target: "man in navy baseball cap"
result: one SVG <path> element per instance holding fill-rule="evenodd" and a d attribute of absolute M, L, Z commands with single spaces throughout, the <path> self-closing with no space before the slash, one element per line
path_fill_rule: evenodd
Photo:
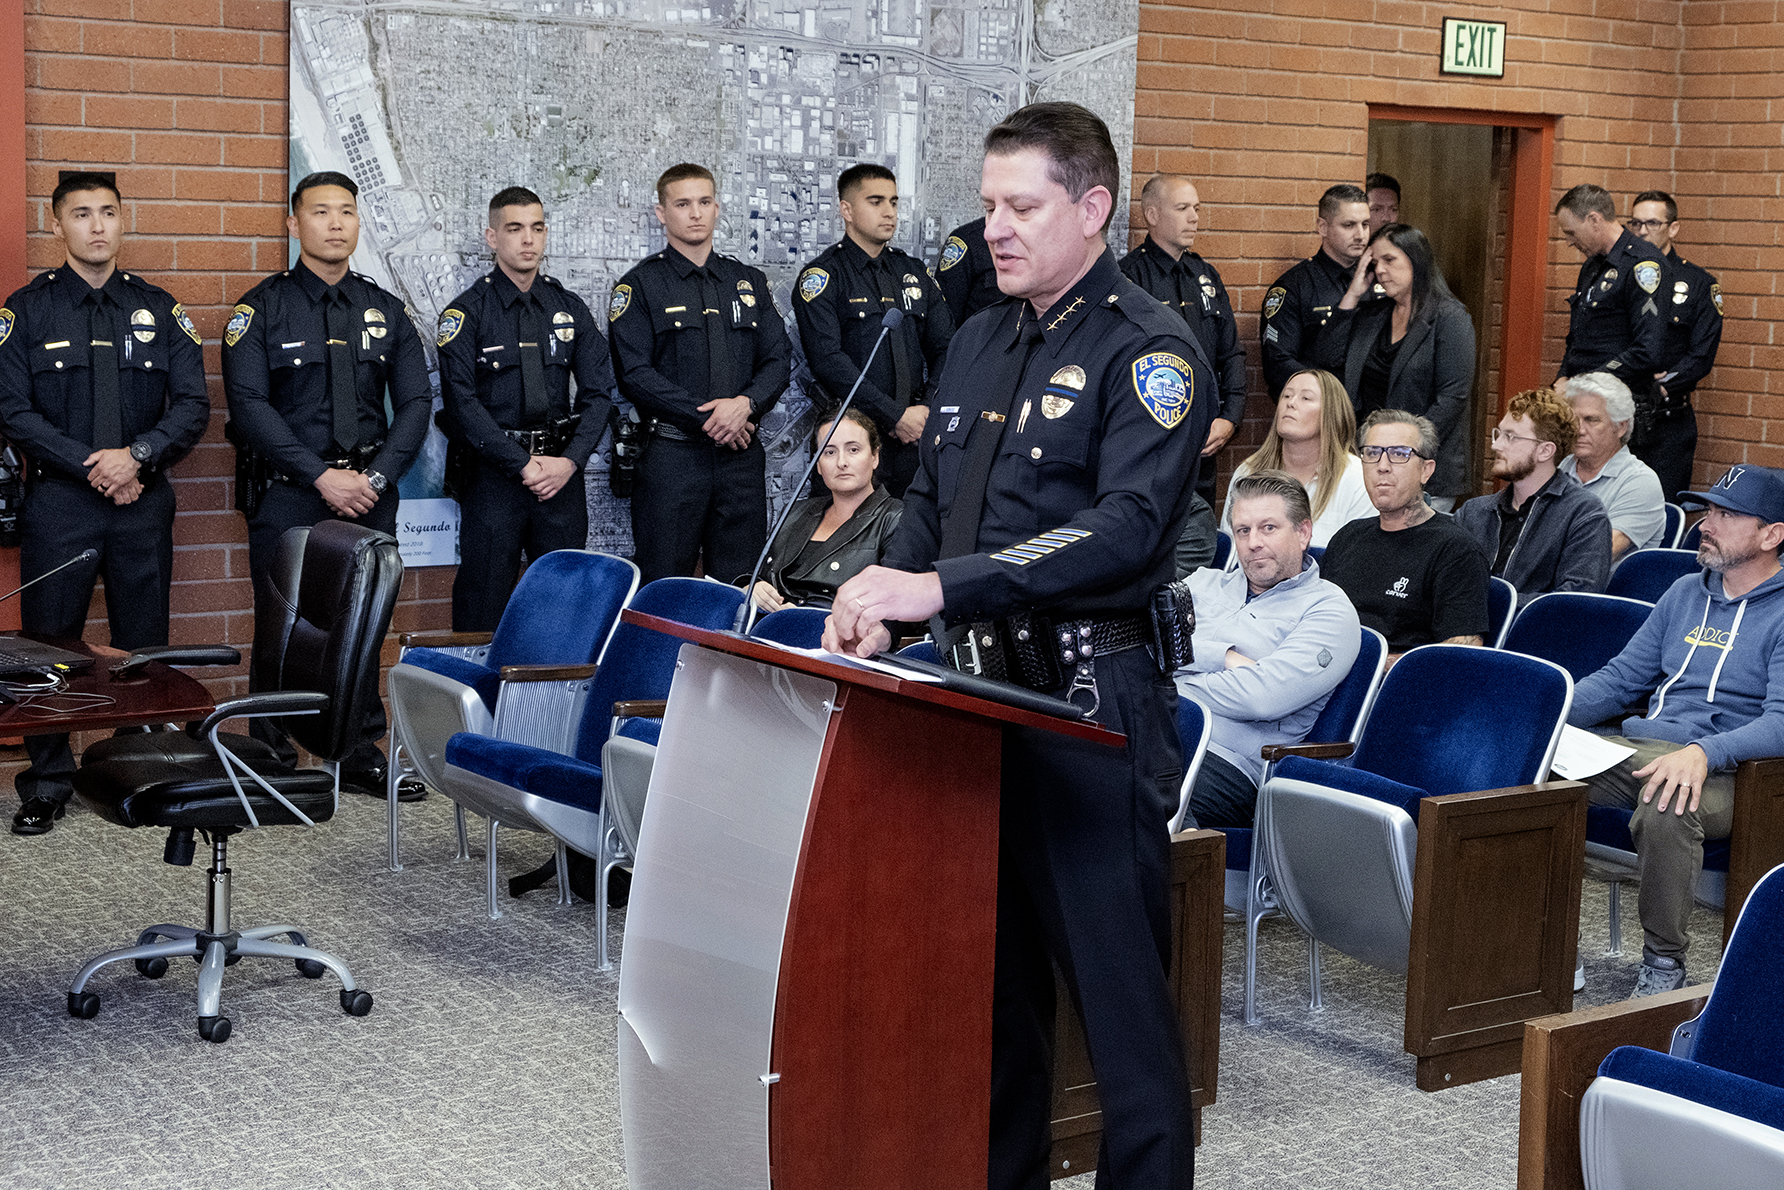
<path fill-rule="evenodd" d="M 1784 472 L 1770 468 L 1741 464 L 1733 467 L 1707 491 L 1681 493 L 1679 499 L 1682 506 L 1690 508 L 1712 506 L 1739 514 L 1758 517 L 1764 523 L 1784 522 Z"/>

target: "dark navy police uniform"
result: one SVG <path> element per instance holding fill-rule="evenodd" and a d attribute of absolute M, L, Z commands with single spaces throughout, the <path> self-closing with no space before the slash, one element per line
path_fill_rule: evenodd
<path fill-rule="evenodd" d="M 1278 398 L 1289 376 L 1316 366 L 1313 347 L 1318 333 L 1349 288 L 1355 269 L 1335 261 L 1323 248 L 1312 257 L 1297 264 L 1280 276 L 1266 293 L 1262 310 L 1262 361 L 1266 387 L 1273 402 Z"/>
<path fill-rule="evenodd" d="M 631 503 L 636 560 L 644 583 L 666 576 L 691 576 L 704 550 L 704 574 L 728 583 L 747 577 L 767 541 L 765 453 L 758 435 L 742 450 L 716 443 L 701 429 L 710 414 L 697 411 L 707 401 L 744 395 L 750 400 L 750 421 L 757 426 L 788 385 L 791 345 L 763 271 L 713 251 L 702 268 L 672 246 L 640 262 L 613 288 L 609 308 L 609 333 L 614 369 L 621 394 L 638 408 L 648 427 Z"/>
<path fill-rule="evenodd" d="M 169 293 L 133 274 L 118 270 L 97 290 L 66 264 L 40 275 L 9 297 L 0 314 L 0 417 L 7 435 L 31 461 L 27 497 L 22 514 L 21 578 L 29 581 L 93 547 L 99 561 L 72 567 L 21 592 L 21 617 L 25 632 L 80 638 L 97 577 L 103 573 L 112 646 L 126 650 L 167 643 L 175 497 L 165 472 L 197 443 L 210 418 L 198 331 Z M 14 780 L 21 801 L 36 797 L 68 802 L 74 765 L 66 734 L 25 737 L 32 764 Z M 89 485 L 84 459 L 101 448 L 130 448 L 140 463 L 141 496 L 122 507 Z M 110 386 L 100 379 L 101 367 L 116 373 Z"/>
<path fill-rule="evenodd" d="M 998 286 L 994 261 L 984 235 L 986 220 L 981 217 L 955 229 L 944 243 L 936 269 L 936 280 L 947 301 L 956 328 L 977 313 L 1005 299 Z"/>
<path fill-rule="evenodd" d="M 1567 297 L 1571 310 L 1565 350 L 1558 376 L 1569 377 L 1602 370 L 1622 380 L 1630 388 L 1637 411 L 1628 446 L 1640 458 L 1654 438 L 1656 386 L 1654 376 L 1663 368 L 1668 323 L 1660 307 L 1667 302 L 1672 283 L 1665 260 L 1653 245 L 1624 229 L 1608 252 L 1593 255 L 1581 264 L 1574 293 Z M 1676 489 L 1667 488 L 1669 501 Z"/>
<path fill-rule="evenodd" d="M 1651 428 L 1634 452 L 1657 472 L 1667 501 L 1677 501 L 1679 493 L 1689 489 L 1698 430 L 1690 396 L 1714 365 L 1723 327 L 1722 295 L 1716 277 L 1678 255 L 1675 249 L 1666 254 L 1668 301 L 1663 308 L 1667 331 L 1659 371 L 1666 373 L 1655 388 Z"/>
<path fill-rule="evenodd" d="M 1172 554 L 1191 495 L 1189 481 L 1212 414 L 1213 372 L 1181 321 L 1123 276 L 1106 249 L 1087 274 L 1037 320 L 1027 302 L 1011 302 L 965 324 L 955 336 L 923 441 L 922 461 L 883 564 L 899 570 L 940 574 L 946 623 L 992 621 L 1002 633 L 1008 616 L 1031 611 L 1058 623 L 1094 621 L 1097 720 L 1128 736 L 1124 751 L 1022 727 L 1005 729 L 993 1045 L 990 1186 L 995 1190 L 1047 1186 L 1056 959 L 1080 1006 L 1103 1107 L 1106 1160 L 1098 1174 L 1113 1185 L 1176 1188 L 1192 1184 L 1193 1142 L 1186 1066 L 1165 973 L 1170 953 L 1168 820 L 1177 805 L 1181 758 L 1175 723 L 1176 691 L 1138 639 L 1116 635 L 1147 608 L 1151 592 L 1174 576 Z M 960 491 L 971 434 L 997 434 L 978 523 L 948 531 Z M 958 556 L 942 556 L 961 538 L 970 542 Z"/>
<path fill-rule="evenodd" d="M 379 475 L 387 482 L 373 510 L 351 522 L 389 533 L 395 532 L 398 501 L 397 483 L 415 459 L 427 431 L 432 404 L 422 343 L 403 302 L 365 276 L 350 272 L 332 287 L 300 262 L 263 280 L 240 299 L 225 330 L 222 366 L 228 409 L 239 441 L 267 460 L 276 475 L 249 521 L 250 562 L 258 610 L 275 597 L 265 584 L 281 536 L 288 529 L 338 518 L 312 484 L 325 470 L 335 466 Z M 383 761 L 373 743 L 383 735 L 385 722 L 381 701 L 373 698 L 361 745 L 342 766 L 347 771 L 364 771 Z M 335 387 L 351 383 L 352 415 L 336 423 Z M 257 655 L 250 688 L 272 689 L 273 675 L 261 673 Z M 252 721 L 257 736 L 284 738 L 268 719 Z"/>
<path fill-rule="evenodd" d="M 455 450 L 466 453 L 468 466 L 451 468 L 461 486 L 460 562 L 453 588 L 453 630 L 494 631 L 517 581 L 522 551 L 530 561 L 554 550 L 586 548 L 588 525 L 583 469 L 605 430 L 613 381 L 609 350 L 586 304 L 555 279 L 540 273 L 524 294 L 499 266 L 458 296 L 441 315 L 437 334 L 446 422 Z M 534 455 L 560 456 L 576 464 L 576 472 L 550 500 L 540 501 L 518 478 Z"/>
<path fill-rule="evenodd" d="M 881 457 L 876 478 L 893 498 L 901 497 L 917 467 L 918 443 L 901 443 L 892 430 L 910 404 L 925 405 L 939 378 L 954 324 L 944 296 L 921 262 L 889 244 L 873 259 L 847 236 L 812 260 L 799 274 L 792 303 L 806 362 L 822 391 L 812 395 L 821 415 L 835 411 L 852 388 L 880 333 L 882 312 L 895 306 L 905 312 L 905 320 L 887 336 L 854 398 L 854 405 L 870 415 L 881 433 Z"/>

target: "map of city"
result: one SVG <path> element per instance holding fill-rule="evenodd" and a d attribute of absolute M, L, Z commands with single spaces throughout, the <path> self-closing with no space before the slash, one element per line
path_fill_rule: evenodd
<path fill-rule="evenodd" d="M 979 215 L 978 175 L 983 133 L 1011 109 L 1039 99 L 1082 102 L 1109 122 L 1121 161 L 1131 161 L 1138 0 L 759 0 L 685 6 L 672 0 L 368 0 L 293 4 L 291 24 L 291 175 L 337 168 L 359 183 L 363 234 L 352 265 L 404 298 L 429 345 L 438 313 L 492 263 L 482 238 L 489 196 L 509 185 L 525 185 L 544 197 L 550 231 L 546 269 L 602 313 L 613 282 L 665 242 L 653 213 L 655 178 L 678 161 L 705 163 L 718 179 L 722 214 L 716 248 L 766 270 L 792 335 L 788 292 L 800 264 L 843 236 L 833 182 L 859 160 L 886 164 L 899 178 L 901 222 L 896 244 L 934 266 L 950 230 Z M 764 422 L 771 499 L 778 511 L 809 457 L 810 407 L 802 392 L 803 362 L 796 360 L 794 385 Z M 610 493 L 606 443 L 589 469 L 590 548 L 631 554 L 629 511 Z M 438 495 L 444 447 L 437 436 L 401 487 L 406 501 Z M 1126 195 L 1120 195 L 1110 241 L 1126 244 Z M 451 563 L 453 556 L 409 549 L 413 562 Z"/>

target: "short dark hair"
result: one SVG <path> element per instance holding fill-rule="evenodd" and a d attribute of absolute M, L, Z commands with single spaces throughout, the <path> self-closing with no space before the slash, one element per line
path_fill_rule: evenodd
<path fill-rule="evenodd" d="M 1282 498 L 1285 512 L 1291 522 L 1297 525 L 1314 520 L 1308 493 L 1304 484 L 1284 470 L 1267 469 L 1241 476 L 1234 481 L 1229 502 L 1235 505 L 1239 500 L 1273 495 Z"/>
<path fill-rule="evenodd" d="M 1430 242 L 1422 231 L 1405 223 L 1396 222 L 1383 225 L 1370 239 L 1371 246 L 1384 239 L 1406 255 L 1414 271 L 1410 307 L 1411 318 L 1417 318 L 1425 310 L 1427 303 L 1434 301 L 1441 303 L 1453 298 L 1434 255 Z"/>
<path fill-rule="evenodd" d="M 1633 215 L 1633 206 L 1648 202 L 1658 202 L 1664 204 L 1669 224 L 1678 220 L 1678 210 L 1676 202 L 1670 194 L 1661 190 L 1647 190 L 1636 195 L 1632 201 L 1631 211 Z"/>
<path fill-rule="evenodd" d="M 1076 204 L 1094 187 L 1103 186 L 1111 195 L 1110 214 L 1112 218 L 1120 184 L 1119 160 L 1106 123 L 1087 108 L 1071 102 L 1044 102 L 1029 104 L 1011 113 L 987 133 L 983 142 L 986 155 L 1009 156 L 1026 149 L 1039 149 L 1048 157 L 1048 178 L 1065 189 L 1071 201 Z M 1107 217 L 1099 233 L 1108 227 Z"/>
<path fill-rule="evenodd" d="M 537 205 L 543 208 L 543 203 L 540 197 L 530 189 L 519 186 L 510 186 L 498 192 L 490 201 L 488 208 L 492 227 L 494 226 L 494 217 L 499 210 L 510 206 L 528 206 Z"/>
<path fill-rule="evenodd" d="M 328 186 L 338 187 L 344 189 L 357 200 L 359 189 L 353 179 L 342 173 L 334 171 L 320 171 L 309 174 L 297 183 L 291 195 L 291 212 L 295 215 L 301 205 L 304 193 L 310 189 Z"/>
<path fill-rule="evenodd" d="M 659 204 L 666 203 L 666 191 L 669 186 L 682 181 L 696 179 L 703 179 L 713 186 L 715 197 L 717 191 L 715 177 L 709 169 L 701 165 L 690 163 L 681 163 L 666 169 L 656 182 L 657 200 Z"/>
<path fill-rule="evenodd" d="M 1365 445 L 1369 431 L 1377 426 L 1388 425 L 1407 425 L 1413 427 L 1418 435 L 1418 444 L 1414 450 L 1421 458 L 1436 459 L 1440 446 L 1440 439 L 1434 424 L 1428 418 L 1398 408 L 1384 407 L 1372 411 L 1364 420 L 1359 428 L 1357 437 L 1359 449 Z"/>
<path fill-rule="evenodd" d="M 115 172 L 81 171 L 62 171 L 58 184 L 52 193 L 51 202 L 52 214 L 59 214 L 64 201 L 70 193 L 93 190 L 105 190 L 112 193 L 116 202 L 121 206 L 122 200 L 115 179 Z"/>
<path fill-rule="evenodd" d="M 1335 216 L 1342 205 L 1353 203 L 1367 204 L 1367 196 L 1364 190 L 1353 184 L 1338 184 L 1330 187 L 1323 194 L 1318 205 L 1318 214 L 1320 218 L 1329 219 Z"/>
<path fill-rule="evenodd" d="M 842 418 L 862 428 L 867 438 L 871 451 L 877 453 L 881 447 L 881 438 L 880 431 L 870 415 L 859 407 L 851 405 L 847 410 L 843 411 Z M 812 444 L 815 451 L 822 445 L 825 428 L 837 420 L 835 412 L 819 415 L 814 425 L 812 437 Z"/>
<path fill-rule="evenodd" d="M 872 180 L 883 180 L 896 184 L 897 178 L 890 169 L 876 163 L 861 162 L 844 171 L 837 179 L 837 195 L 840 200 L 847 201 L 850 194 L 867 181 Z"/>
<path fill-rule="evenodd" d="M 1391 175 L 1383 172 L 1375 172 L 1367 175 L 1364 182 L 1363 188 L 1365 192 L 1381 189 L 1390 190 L 1398 199 L 1401 195 L 1401 185 L 1397 179 Z"/>
<path fill-rule="evenodd" d="M 1556 215 L 1565 210 L 1582 219 L 1588 214 L 1595 211 L 1608 221 L 1614 221 L 1616 217 L 1615 204 L 1609 192 L 1603 187 L 1590 183 L 1580 183 L 1567 191 L 1558 202 L 1555 208 Z"/>

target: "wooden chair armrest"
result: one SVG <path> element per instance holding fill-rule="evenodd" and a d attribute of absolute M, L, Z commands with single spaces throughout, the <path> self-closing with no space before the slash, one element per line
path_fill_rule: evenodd
<path fill-rule="evenodd" d="M 1619 1045 L 1636 1045 L 1664 1052 L 1669 1048 L 1673 1028 L 1703 1011 L 1710 988 L 1699 984 L 1644 998 L 1529 1020 L 1524 1028 L 1518 1152 L 1518 1190 L 1583 1190 L 1579 1138 L 1581 1098 L 1604 1058 Z"/>
<path fill-rule="evenodd" d="M 595 674 L 596 666 L 592 664 L 577 665 L 517 665 L 503 666 L 500 671 L 501 681 L 520 683 L 550 681 L 569 681 L 585 679 Z"/>
<path fill-rule="evenodd" d="M 613 705 L 613 716 L 621 718 L 637 717 L 660 718 L 666 713 L 667 700 L 630 700 L 628 701 L 616 701 Z"/>
<path fill-rule="evenodd" d="M 493 639 L 493 632 L 416 631 L 398 634 L 398 642 L 403 648 L 424 647 L 434 648 L 465 647 L 489 644 Z"/>
<path fill-rule="evenodd" d="M 1354 751 L 1355 745 L 1349 742 L 1333 742 L 1329 743 L 1305 743 L 1293 745 L 1268 745 L 1261 749 L 1261 758 L 1267 762 L 1275 762 L 1290 756 L 1299 756 L 1311 759 L 1341 759 L 1349 757 Z"/>
<path fill-rule="evenodd" d="M 1728 881 L 1725 895 L 1723 940 L 1725 945 L 1753 884 L 1772 868 L 1784 862 L 1784 758 L 1764 758 L 1742 762 L 1736 769 L 1733 819 L 1731 829 Z"/>

